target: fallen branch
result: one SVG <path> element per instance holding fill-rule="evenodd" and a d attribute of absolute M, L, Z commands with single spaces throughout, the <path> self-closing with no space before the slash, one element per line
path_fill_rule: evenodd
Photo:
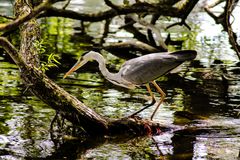
<path fill-rule="evenodd" d="M 66 92 L 65 90 L 60 87 L 51 80 L 43 73 L 35 67 L 30 66 L 24 61 L 19 53 L 14 47 L 6 38 L 0 37 L 0 44 L 7 52 L 18 66 L 21 72 L 20 73 L 22 79 L 28 90 L 35 95 L 44 102 L 50 106 L 57 111 L 58 111 L 68 120 L 74 124 L 78 126 L 82 126 L 87 133 L 92 135 L 97 133 L 100 134 L 105 134 L 107 129 L 107 121 L 102 117 L 86 106 L 75 97 Z"/>

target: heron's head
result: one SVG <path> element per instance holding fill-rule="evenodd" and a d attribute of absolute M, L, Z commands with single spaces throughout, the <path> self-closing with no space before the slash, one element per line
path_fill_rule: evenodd
<path fill-rule="evenodd" d="M 75 71 L 84 65 L 89 61 L 92 59 L 91 52 L 90 50 L 90 52 L 86 52 L 82 54 L 82 55 L 78 60 L 69 71 L 65 74 L 63 78 L 65 78 L 73 72 Z"/>

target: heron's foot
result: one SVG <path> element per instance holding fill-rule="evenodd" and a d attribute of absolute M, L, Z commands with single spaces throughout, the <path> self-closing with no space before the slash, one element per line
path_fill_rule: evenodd
<path fill-rule="evenodd" d="M 140 117 L 136 115 L 140 112 L 136 112 L 128 116 L 129 118 Z"/>
<path fill-rule="evenodd" d="M 121 119 L 129 119 L 130 118 L 136 120 L 142 120 L 142 118 L 140 116 L 136 115 L 129 115 L 131 116 L 126 116 Z"/>
<path fill-rule="evenodd" d="M 130 116 L 127 117 L 129 118 L 133 118 L 135 120 L 142 120 L 142 118 L 140 116 L 136 115 L 132 116 L 131 114 Z"/>

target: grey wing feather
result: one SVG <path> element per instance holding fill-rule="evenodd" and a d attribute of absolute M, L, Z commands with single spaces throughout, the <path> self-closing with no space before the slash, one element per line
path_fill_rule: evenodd
<path fill-rule="evenodd" d="M 169 71 L 173 69 L 182 63 L 183 62 L 179 62 L 177 57 L 173 55 L 167 54 L 151 54 L 144 56 L 133 59 L 126 62 L 122 67 L 120 71 L 121 75 L 121 77 L 125 79 L 127 81 L 138 85 L 150 82 L 161 76 L 165 74 Z"/>

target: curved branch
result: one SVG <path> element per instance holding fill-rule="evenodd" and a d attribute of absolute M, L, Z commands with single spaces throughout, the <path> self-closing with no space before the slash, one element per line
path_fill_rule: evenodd
<path fill-rule="evenodd" d="M 45 1 L 35 8 L 29 13 L 22 16 L 8 23 L 0 24 L 0 31 L 12 29 L 17 27 L 21 24 L 22 24 L 27 21 L 39 14 L 41 12 L 49 8 L 49 7 L 51 3 L 49 1 Z"/>
<path fill-rule="evenodd" d="M 186 26 L 190 31 L 191 29 L 191 28 L 185 21 L 185 20 L 180 21 L 182 22 L 178 22 L 170 25 L 165 28 L 168 29 L 177 25 L 183 26 L 182 25 Z"/>
<path fill-rule="evenodd" d="M 15 63 L 16 64 L 21 68 L 22 65 L 23 67 L 23 63 L 24 63 L 17 50 L 6 38 L 2 37 L 0 37 L 0 46 L 4 47 L 3 48 L 10 56 Z"/>
<path fill-rule="evenodd" d="M 136 39 L 143 42 L 144 43 L 149 44 L 149 42 L 146 36 L 147 35 L 145 35 L 137 29 L 134 25 L 136 22 L 132 19 L 130 15 L 126 15 L 124 18 L 125 23 L 126 24 L 118 28 L 120 29 L 124 29 L 128 32 L 132 33 Z"/>
<path fill-rule="evenodd" d="M 46 75 L 36 68 L 28 65 L 24 61 L 19 53 L 11 43 L 4 37 L 0 37 L 0 44 L 6 51 L 11 57 L 18 66 L 20 70 L 21 77 L 26 85 L 28 90 L 54 109 L 58 111 L 67 119 L 74 124 L 81 125 L 89 134 L 93 135 L 97 133 L 102 134 L 106 134 L 107 126 L 108 122 L 99 115 L 79 101 L 77 98 L 71 95 L 52 81 Z"/>

